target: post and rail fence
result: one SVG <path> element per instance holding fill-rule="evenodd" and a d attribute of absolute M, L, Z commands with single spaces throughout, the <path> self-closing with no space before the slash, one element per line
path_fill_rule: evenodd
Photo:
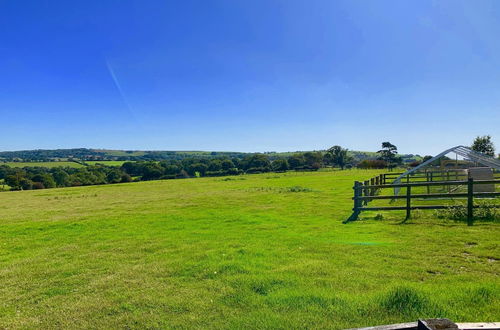
<path fill-rule="evenodd" d="M 417 181 L 411 182 L 409 176 L 406 183 L 387 184 L 397 173 L 388 173 L 379 175 L 369 180 L 363 182 L 357 181 L 354 182 L 353 213 L 344 223 L 357 220 L 361 212 L 366 211 L 382 211 L 401 210 L 406 211 L 406 216 L 405 221 L 411 218 L 411 210 L 433 210 L 455 208 L 464 206 L 448 205 L 413 205 L 411 200 L 416 199 L 449 198 L 466 198 L 467 202 L 467 224 L 472 226 L 474 219 L 474 208 L 480 207 L 474 204 L 474 198 L 496 197 L 500 196 L 500 192 L 474 192 L 474 185 L 494 184 L 500 184 L 500 179 L 496 177 L 492 180 L 474 180 L 472 177 L 465 180 L 457 180 L 458 174 L 449 172 L 435 175 L 430 172 L 424 175 L 412 176 L 412 179 L 426 178 L 426 181 Z M 368 206 L 369 202 L 375 200 L 388 200 L 392 201 L 405 199 L 406 204 L 401 206 Z M 382 195 L 378 193 L 383 189 L 393 189 L 395 188 L 406 188 L 406 194 Z M 448 187 L 448 192 L 440 193 L 430 193 L 430 188 L 435 186 Z M 450 186 L 467 186 L 466 192 L 451 192 Z M 427 193 L 412 193 L 415 189 L 423 187 L 427 189 Z M 492 205 L 488 207 L 500 207 L 500 205 Z M 433 181 L 438 178 L 442 180 L 437 181 Z"/>

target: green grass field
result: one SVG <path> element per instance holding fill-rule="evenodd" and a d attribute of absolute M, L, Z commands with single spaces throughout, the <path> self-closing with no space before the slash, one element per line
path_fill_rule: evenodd
<path fill-rule="evenodd" d="M 233 177 L 174 180 L 17 192 L 0 193 L 0 328 L 237 328 L 346 328 L 409 321 L 429 317 L 447 317 L 457 322 L 500 321 L 500 273 L 499 224 L 479 222 L 469 228 L 463 223 L 433 219 L 431 211 L 405 225 L 398 224 L 404 213 L 386 213 L 383 221 L 373 220 L 373 214 L 364 214 L 364 220 L 344 225 L 340 223 L 350 215 L 353 181 L 374 177 L 375 171 L 352 170 L 328 172 L 249 175 Z"/>
<path fill-rule="evenodd" d="M 94 152 L 100 152 L 108 156 L 114 156 L 118 157 L 125 156 L 142 156 L 146 154 L 146 152 L 144 151 L 133 151 L 129 152 L 122 150 L 105 150 L 95 149 Z"/>
<path fill-rule="evenodd" d="M 46 167 L 50 168 L 57 167 L 69 167 L 78 168 L 83 167 L 85 166 L 78 163 L 69 161 L 59 161 L 57 162 L 0 162 L 0 165 L 6 165 L 12 167 L 20 167 L 18 168 L 27 167 Z"/>
<path fill-rule="evenodd" d="M 119 167 L 123 165 L 126 161 L 85 161 L 86 164 L 90 165 L 94 165 L 99 164 L 107 166 L 115 166 Z"/>
<path fill-rule="evenodd" d="M 25 167 L 46 167 L 50 168 L 57 167 L 67 167 L 80 168 L 85 166 L 76 162 L 66 161 L 58 161 L 56 162 L 0 162 L 0 165 L 6 165 L 12 167 L 16 167 L 20 168 Z M 108 166 L 121 166 L 126 161 L 86 161 L 85 163 L 89 165 L 93 165 L 100 164 Z"/>

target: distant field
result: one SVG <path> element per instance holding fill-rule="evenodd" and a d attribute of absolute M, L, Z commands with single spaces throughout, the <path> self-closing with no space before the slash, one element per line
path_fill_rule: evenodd
<path fill-rule="evenodd" d="M 113 329 L 117 328 L 302 329 L 313 328 L 334 329 L 413 321 L 418 318 L 447 317 L 457 322 L 500 321 L 500 270 L 499 223 L 479 222 L 470 228 L 461 223 L 435 219 L 432 212 L 422 212 L 421 216 L 402 226 L 403 212 L 387 212 L 379 222 L 369 213 L 362 215 L 363 220 L 345 225 L 341 223 L 351 214 L 353 181 L 372 178 L 378 171 L 368 170 L 273 173 L 241 176 L 158 181 L 33 191 L 0 193 L 0 328 L 96 328 Z"/>
<path fill-rule="evenodd" d="M 76 168 L 83 167 L 83 165 L 73 162 L 65 161 L 62 161 L 58 162 L 0 162 L 0 165 L 6 165 L 12 167 L 50 167 L 48 168 L 57 167 L 72 167 Z"/>
<path fill-rule="evenodd" d="M 108 156 L 114 156 L 118 157 L 129 156 L 137 157 L 138 156 L 143 156 L 148 152 L 142 151 L 133 151 L 129 152 L 121 150 L 93 150 L 93 151 L 102 153 Z"/>
<path fill-rule="evenodd" d="M 0 165 L 6 165 L 12 167 L 37 167 L 35 166 L 44 167 L 50 167 L 48 168 L 57 167 L 72 167 L 77 168 L 84 167 L 84 165 L 75 162 L 65 161 L 60 161 L 58 162 L 0 162 Z M 85 163 L 89 165 L 102 164 L 108 166 L 120 166 L 126 161 L 86 161 Z"/>
<path fill-rule="evenodd" d="M 100 164 L 108 166 L 120 166 L 127 161 L 85 161 L 85 163 L 89 165 L 93 165 Z"/>

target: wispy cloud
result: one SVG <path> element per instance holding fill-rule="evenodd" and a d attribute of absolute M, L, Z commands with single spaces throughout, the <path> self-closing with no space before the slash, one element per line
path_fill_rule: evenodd
<path fill-rule="evenodd" d="M 122 100 L 126 107 L 129 113 L 133 118 L 138 123 L 138 119 L 135 112 L 133 110 L 123 90 L 115 73 L 111 65 L 108 60 L 108 59 L 105 58 L 106 65 L 109 73 L 122 99 Z"/>

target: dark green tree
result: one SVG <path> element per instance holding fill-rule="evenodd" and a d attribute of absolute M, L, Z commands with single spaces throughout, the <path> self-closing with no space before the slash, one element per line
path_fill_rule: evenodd
<path fill-rule="evenodd" d="M 234 162 L 229 159 L 223 159 L 221 163 L 222 170 L 226 171 L 230 169 L 235 167 Z"/>
<path fill-rule="evenodd" d="M 270 165 L 270 162 L 268 156 L 263 154 L 255 154 L 245 158 L 245 163 L 246 169 L 253 168 L 257 168 L 268 169 Z"/>
<path fill-rule="evenodd" d="M 288 162 L 291 169 L 297 169 L 303 167 L 305 164 L 305 160 L 302 154 L 294 154 L 288 158 Z"/>
<path fill-rule="evenodd" d="M 321 168 L 323 160 L 323 156 L 322 153 L 318 152 L 305 152 L 303 155 L 305 162 L 306 165 L 311 169 L 317 169 Z"/>
<path fill-rule="evenodd" d="M 208 170 L 208 166 L 206 164 L 200 163 L 195 163 L 191 165 L 190 165 L 188 169 L 188 173 L 192 176 L 196 176 L 196 172 L 197 173 L 201 176 L 204 176 L 207 170 Z"/>
<path fill-rule="evenodd" d="M 389 142 L 383 142 L 382 145 L 382 149 L 376 152 L 380 154 L 380 155 L 379 159 L 385 161 L 387 164 L 389 169 L 391 169 L 397 166 L 402 164 L 402 159 L 396 155 L 398 154 L 397 147 Z"/>
<path fill-rule="evenodd" d="M 331 156 L 328 157 L 332 164 L 339 167 L 343 170 L 347 164 L 351 160 L 348 154 L 348 149 L 345 149 L 340 146 L 337 145 L 332 147 L 327 150 L 327 154 Z"/>
<path fill-rule="evenodd" d="M 39 182 L 46 188 L 52 188 L 56 187 L 56 183 L 54 179 L 51 174 L 45 173 L 41 173 L 43 174 L 38 174 L 32 177 L 31 180 L 34 182 Z"/>
<path fill-rule="evenodd" d="M 277 159 L 273 161 L 271 165 L 273 171 L 278 172 L 284 172 L 288 170 L 289 169 L 289 165 L 287 160 L 285 159 Z"/>
<path fill-rule="evenodd" d="M 164 171 L 165 175 L 175 175 L 179 173 L 180 171 L 180 170 L 179 166 L 175 165 L 167 165 Z"/>
<path fill-rule="evenodd" d="M 11 187 L 12 190 L 21 190 L 22 188 L 21 180 L 25 179 L 25 177 L 19 172 L 15 172 L 17 173 L 10 174 L 6 176 L 4 180 L 7 185 Z"/>
<path fill-rule="evenodd" d="M 57 187 L 65 187 L 69 186 L 70 182 L 69 181 L 69 176 L 67 172 L 62 169 L 58 168 L 57 168 L 53 170 L 52 175 L 56 183 Z"/>
<path fill-rule="evenodd" d="M 158 163 L 152 162 L 148 162 L 143 168 L 142 180 L 156 180 L 160 178 L 163 174 L 163 169 Z"/>
<path fill-rule="evenodd" d="M 475 151 L 480 152 L 493 157 L 495 156 L 495 148 L 490 135 L 487 135 L 483 136 L 477 136 L 473 142 L 471 149 Z"/>
<path fill-rule="evenodd" d="M 109 170 L 106 176 L 107 183 L 117 183 L 122 182 L 122 177 L 123 173 L 117 168 L 113 168 Z"/>
<path fill-rule="evenodd" d="M 214 159 L 210 161 L 208 165 L 208 171 L 220 171 L 222 168 L 222 164 L 221 160 L 217 159 Z"/>
<path fill-rule="evenodd" d="M 20 186 L 22 190 L 30 190 L 34 188 L 35 186 L 35 189 L 41 189 L 45 188 L 43 184 L 39 182 L 34 182 L 26 178 L 22 178 L 20 181 Z"/>

